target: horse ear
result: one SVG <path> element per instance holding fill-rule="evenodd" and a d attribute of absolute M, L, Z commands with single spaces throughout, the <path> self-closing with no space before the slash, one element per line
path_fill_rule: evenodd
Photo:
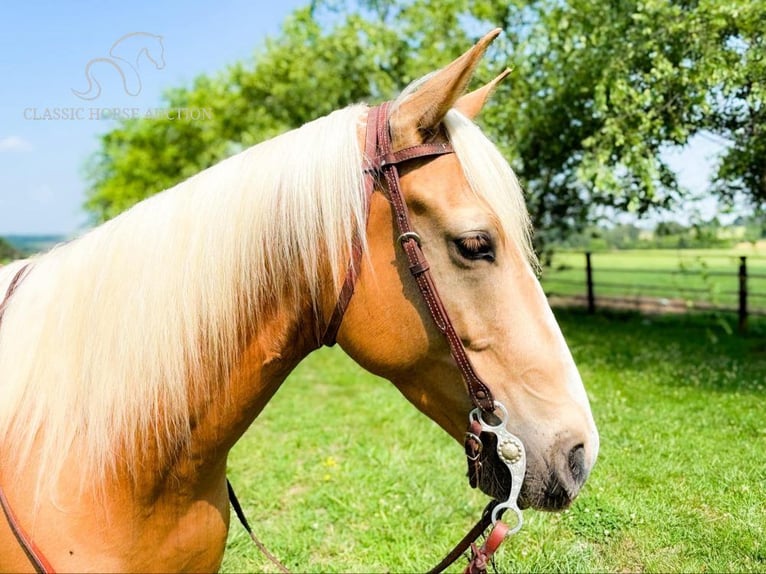
<path fill-rule="evenodd" d="M 489 44 L 500 34 L 501 29 L 497 28 L 483 37 L 469 50 L 450 64 L 427 78 L 419 88 L 399 105 L 392 115 L 390 123 L 394 149 L 400 149 L 421 143 L 434 132 L 448 110 L 452 108 L 465 89 L 475 69 Z"/>
<path fill-rule="evenodd" d="M 486 102 L 501 81 L 510 74 L 511 70 L 507 68 L 499 75 L 494 79 L 482 87 L 459 98 L 455 103 L 454 108 L 462 113 L 469 118 L 473 119 L 478 116 Z"/>

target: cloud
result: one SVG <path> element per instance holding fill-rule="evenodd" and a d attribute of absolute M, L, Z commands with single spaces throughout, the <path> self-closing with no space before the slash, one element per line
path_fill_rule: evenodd
<path fill-rule="evenodd" d="M 23 152 L 32 150 L 32 144 L 26 140 L 18 136 L 8 136 L 0 138 L 0 152 Z"/>

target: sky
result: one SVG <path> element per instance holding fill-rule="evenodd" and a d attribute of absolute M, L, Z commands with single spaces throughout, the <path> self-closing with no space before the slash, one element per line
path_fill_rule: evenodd
<path fill-rule="evenodd" d="M 76 234 L 89 224 L 83 206 L 87 184 L 84 174 L 86 162 L 98 148 L 98 136 L 116 125 L 103 110 L 118 108 L 140 114 L 161 106 L 161 93 L 168 88 L 187 85 L 199 74 L 215 72 L 236 61 L 251 58 L 256 48 L 262 45 L 267 35 L 276 35 L 285 16 L 309 0 L 224 0 L 215 4 L 194 0 L 112 2 L 75 0 L 70 2 L 30 0 L 4 3 L 0 27 L 0 235 L 23 234 Z M 716 149 L 708 142 L 697 138 L 689 148 L 668 155 L 669 162 L 680 173 L 681 183 L 699 191 L 705 187 Z M 137 56 L 145 47 L 154 60 Z M 715 211 L 713 202 L 704 210 Z M 100 82 L 100 93 L 94 81 Z"/>
<path fill-rule="evenodd" d="M 115 107 L 143 111 L 160 107 L 163 90 L 189 84 L 198 74 L 213 73 L 236 61 L 251 58 L 256 48 L 262 45 L 267 35 L 276 36 L 285 17 L 309 0 L 225 0 L 215 3 L 196 0 L 179 0 L 114 2 L 76 0 L 71 2 L 30 0 L 4 3 L 0 23 L 0 235 L 23 234 L 75 234 L 87 225 L 87 216 L 82 207 L 85 197 L 84 168 L 87 160 L 98 148 L 98 136 L 116 125 L 101 110 Z M 164 66 L 159 68 L 145 56 L 139 57 L 137 70 L 112 55 L 133 63 L 143 47 L 151 54 L 164 54 Z M 99 97 L 85 100 L 72 90 L 91 98 L 98 93 L 94 82 L 89 93 L 86 69 L 90 62 L 90 77 L 102 84 Z M 126 77 L 124 84 L 117 66 Z"/>

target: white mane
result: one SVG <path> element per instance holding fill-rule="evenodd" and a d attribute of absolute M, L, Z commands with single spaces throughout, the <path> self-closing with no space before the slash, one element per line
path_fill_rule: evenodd
<path fill-rule="evenodd" d="M 342 278 L 354 231 L 365 227 L 362 159 L 356 132 L 366 107 L 354 105 L 243 152 L 142 203 L 73 242 L 40 257 L 7 310 L 0 335 L 0 444 L 23 459 L 36 439 L 43 467 L 55 475 L 75 442 L 83 450 L 78 462 L 90 475 L 101 476 L 115 466 L 116 444 L 129 454 L 156 448 L 161 457 L 178 451 L 190 439 L 190 409 L 196 398 L 215 393 L 238 348 L 243 321 L 257 321 L 262 307 L 288 291 L 296 277 L 306 279 L 311 298 L 320 293 L 320 258 L 329 258 L 333 278 Z M 1 299 L 16 265 L 0 271 Z M 205 373 L 205 365 L 217 364 L 218 372 Z"/>

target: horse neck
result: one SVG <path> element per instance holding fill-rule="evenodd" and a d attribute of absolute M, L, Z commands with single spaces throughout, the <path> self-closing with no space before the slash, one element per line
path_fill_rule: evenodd
<path fill-rule="evenodd" d="M 34 465 L 21 469 L 20 481 L 12 483 L 11 493 L 18 509 L 34 508 L 39 521 L 46 517 L 44 537 L 37 529 L 36 534 L 53 564 L 74 564 L 73 572 L 87 565 L 107 571 L 121 569 L 143 571 L 149 566 L 171 572 L 193 563 L 198 571 L 216 571 L 220 565 L 228 527 L 228 505 L 225 480 L 227 452 L 258 415 L 296 364 L 316 347 L 313 306 L 308 304 L 293 308 L 276 307 L 266 315 L 259 317 L 259 326 L 246 334 L 235 364 L 231 368 L 225 396 L 205 398 L 205 404 L 195 404 L 194 429 L 189 452 L 179 456 L 172 464 L 157 468 L 149 459 L 129 470 L 120 470 L 116 478 L 83 493 L 81 478 L 76 471 L 64 473 L 56 484 L 54 496 L 35 499 L 33 491 L 24 492 L 24 484 L 32 484 L 37 471 Z M 115 557 L 104 551 L 103 532 L 109 532 L 108 544 L 139 549 L 119 562 L 109 562 Z M 76 541 L 80 546 L 76 558 L 61 552 L 51 540 L 56 540 L 59 547 L 67 548 Z M 66 460 L 66 468 L 77 469 L 77 457 L 74 450 Z M 175 547 L 196 549 L 197 553 L 183 553 Z M 26 515 L 25 522 L 33 525 L 34 519 Z M 146 444 L 147 454 L 151 458 L 151 444 Z M 0 532 L 0 550 L 4 541 Z M 61 503 L 66 510 L 62 518 Z M 0 473 L 0 482 L 7 478 Z"/>
<path fill-rule="evenodd" d="M 300 361 L 318 347 L 315 310 L 307 297 L 303 304 L 293 307 L 275 307 L 259 318 L 258 324 L 243 335 L 243 343 L 228 372 L 225 396 L 216 401 L 204 396 L 196 406 L 197 417 L 189 461 L 205 461 L 204 466 L 217 470 L 221 458 L 225 459 L 229 451 L 257 417 L 290 373 Z M 185 469 L 192 472 L 205 471 L 194 462 L 193 468 Z"/>

